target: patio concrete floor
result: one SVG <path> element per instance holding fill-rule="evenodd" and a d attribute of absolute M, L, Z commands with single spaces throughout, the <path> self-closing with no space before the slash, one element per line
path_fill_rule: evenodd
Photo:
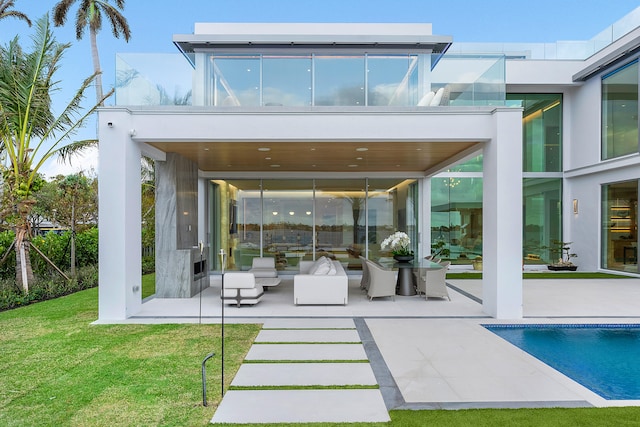
<path fill-rule="evenodd" d="M 266 292 L 261 302 L 254 306 L 224 306 L 225 323 L 269 323 L 270 328 L 310 328 L 319 319 L 324 319 L 326 329 L 346 318 L 354 319 L 388 409 L 467 408 L 567 407 L 588 406 L 640 406 L 640 401 L 618 401 L 606 400 L 485 329 L 481 324 L 504 323 L 640 323 L 640 278 L 610 279 L 537 279 L 524 281 L 523 319 L 497 320 L 484 314 L 479 300 L 481 296 L 481 280 L 448 280 L 451 301 L 414 296 L 377 299 L 370 302 L 359 288 L 359 277 L 349 277 L 349 303 L 345 306 L 294 306 L 293 301 L 293 278 L 285 276 L 280 285 Z M 151 299 L 144 303 L 140 312 L 123 323 L 220 323 L 222 314 L 220 299 L 220 277 L 211 276 L 211 286 L 191 299 Z"/>

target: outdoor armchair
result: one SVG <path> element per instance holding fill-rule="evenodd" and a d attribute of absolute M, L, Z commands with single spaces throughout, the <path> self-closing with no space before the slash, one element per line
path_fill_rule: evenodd
<path fill-rule="evenodd" d="M 275 278 L 278 276 L 274 257 L 254 257 L 252 260 L 252 267 L 248 272 L 253 273 L 256 278 Z"/>
<path fill-rule="evenodd" d="M 386 270 L 382 268 L 375 263 L 370 261 L 366 261 L 369 272 L 369 286 L 367 292 L 370 301 L 376 297 L 382 297 L 391 296 L 395 302 L 396 286 L 396 282 L 397 280 L 395 271 L 390 270 Z"/>
<path fill-rule="evenodd" d="M 443 268 L 432 270 L 423 269 L 417 270 L 415 274 L 417 286 L 417 294 L 425 294 L 425 298 L 433 297 L 450 299 L 446 285 L 446 274 L 451 261 L 439 262 L 439 264 Z"/>
<path fill-rule="evenodd" d="M 364 256 L 359 256 L 360 259 L 362 264 L 362 276 L 360 284 L 360 288 L 364 290 L 368 290 L 370 281 L 370 275 L 368 267 L 366 258 L 362 257 Z"/>
<path fill-rule="evenodd" d="M 230 272 L 223 275 L 223 282 L 224 288 L 221 297 L 226 305 L 235 303 L 239 308 L 241 304 L 257 304 L 261 299 L 264 293 L 263 286 L 259 284 L 256 284 L 255 276 L 251 273 L 245 272 Z"/>

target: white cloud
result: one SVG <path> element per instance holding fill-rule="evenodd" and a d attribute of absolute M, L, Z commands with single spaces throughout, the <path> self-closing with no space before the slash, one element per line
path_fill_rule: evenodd
<path fill-rule="evenodd" d="M 56 155 L 46 162 L 41 169 L 41 173 L 48 179 L 49 179 L 58 175 L 68 175 L 78 173 L 82 171 L 89 175 L 93 174 L 97 174 L 98 164 L 98 147 L 92 147 L 72 157 L 63 163 Z"/>

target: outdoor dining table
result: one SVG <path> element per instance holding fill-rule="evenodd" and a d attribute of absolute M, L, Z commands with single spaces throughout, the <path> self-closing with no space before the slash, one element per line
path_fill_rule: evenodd
<path fill-rule="evenodd" d="M 381 258 L 376 263 L 386 270 L 398 271 L 396 286 L 396 295 L 409 296 L 416 295 L 416 291 L 413 274 L 413 270 L 435 270 L 443 268 L 440 264 L 434 262 L 423 258 L 417 259 L 407 262 L 398 262 L 391 258 Z"/>

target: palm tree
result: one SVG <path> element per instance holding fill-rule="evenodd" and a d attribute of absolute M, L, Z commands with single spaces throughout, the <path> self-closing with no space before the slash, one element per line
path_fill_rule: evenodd
<path fill-rule="evenodd" d="M 31 27 L 32 23 L 26 14 L 15 10 L 11 10 L 14 6 L 14 0 L 0 0 L 0 19 L 9 18 L 7 17 L 12 17 L 23 20 Z"/>
<path fill-rule="evenodd" d="M 94 72 L 99 74 L 96 80 L 96 100 L 103 100 L 102 80 L 100 75 L 101 70 L 96 38 L 97 34 L 102 28 L 102 15 L 105 14 L 111 25 L 113 37 L 119 38 L 122 34 L 127 43 L 132 35 L 126 19 L 118 9 L 123 10 L 125 5 L 125 0 L 115 0 L 115 6 L 111 5 L 108 0 L 79 0 L 79 6 L 76 15 L 76 36 L 79 41 L 82 38 L 85 28 L 89 27 L 90 40 Z M 53 19 L 55 26 L 60 26 L 65 24 L 69 10 L 76 0 L 61 0 L 53 9 L 54 14 Z"/>
<path fill-rule="evenodd" d="M 57 43 L 50 28 L 49 17 L 46 15 L 37 21 L 32 51 L 27 53 L 20 47 L 18 35 L 6 46 L 0 46 L 0 150 L 7 159 L 0 164 L 2 201 L 0 216 L 15 229 L 16 279 L 26 292 L 33 277 L 29 256 L 30 230 L 29 215 L 35 203 L 33 193 L 43 184 L 38 172 L 46 161 L 56 154 L 68 156 L 91 144 L 95 144 L 95 140 L 77 142 L 61 147 L 61 143 L 73 135 L 104 99 L 99 99 L 97 104 L 84 112 L 81 106 L 85 90 L 95 81 L 97 74 L 93 74 L 84 81 L 71 100 L 57 117 L 51 112 L 51 94 L 58 90 L 59 81 L 54 78 L 65 51 L 71 45 Z"/>

